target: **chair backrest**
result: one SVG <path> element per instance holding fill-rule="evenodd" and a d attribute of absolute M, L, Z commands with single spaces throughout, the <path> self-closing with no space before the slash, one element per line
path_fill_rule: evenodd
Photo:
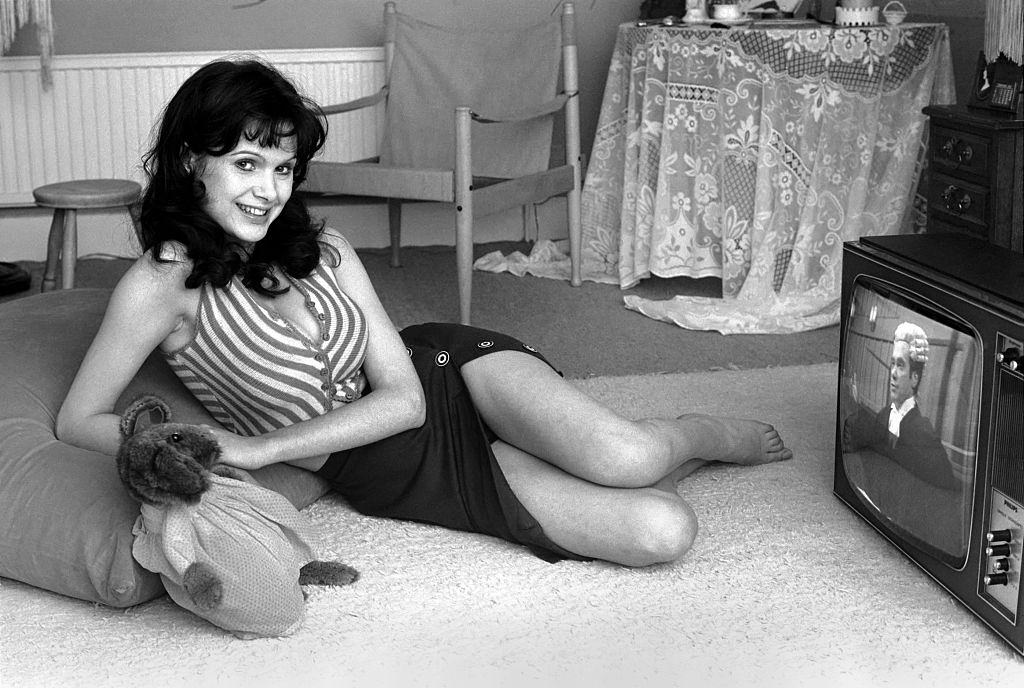
<path fill-rule="evenodd" d="M 391 13 L 395 42 L 389 77 L 389 90 L 380 160 L 382 164 L 418 168 L 451 169 L 454 159 L 454 108 L 462 105 L 482 114 L 520 112 L 550 101 L 556 94 L 561 63 L 562 30 L 557 16 L 543 24 L 509 30 L 505 28 L 471 29 L 434 26 L 400 13 Z M 525 122 L 473 125 L 473 174 L 482 176 L 517 177 L 548 168 L 552 129 L 551 116 Z"/>

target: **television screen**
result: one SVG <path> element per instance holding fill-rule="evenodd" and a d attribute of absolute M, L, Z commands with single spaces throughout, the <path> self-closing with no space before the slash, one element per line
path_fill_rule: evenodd
<path fill-rule="evenodd" d="M 966 324 L 949 312 L 879 280 L 860 275 L 854 283 L 849 309 L 844 319 L 843 348 L 840 372 L 839 429 L 843 469 L 858 498 L 896 536 L 957 570 L 966 565 L 977 459 L 982 365 L 982 343 Z"/>

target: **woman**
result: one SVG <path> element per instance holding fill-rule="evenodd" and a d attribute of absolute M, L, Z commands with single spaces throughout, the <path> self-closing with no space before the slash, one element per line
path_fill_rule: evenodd
<path fill-rule="evenodd" d="M 314 223 L 295 191 L 325 136 L 322 113 L 274 69 L 257 61 L 219 62 L 205 65 L 186 81 L 167 106 L 156 141 L 145 162 L 150 181 L 143 199 L 141 236 L 144 252 L 115 288 L 105 316 L 58 416 L 57 433 L 65 441 L 113 455 L 121 439 L 114 403 L 150 353 L 158 347 L 179 376 L 223 427 L 209 429 L 222 445 L 224 462 L 246 470 L 283 461 L 320 473 L 354 507 L 367 514 L 417 520 L 496 536 L 523 544 L 548 560 L 597 558 L 634 566 L 674 560 L 690 548 L 697 529 L 695 514 L 675 491 L 675 481 L 709 460 L 756 464 L 792 456 L 773 427 L 759 422 L 689 415 L 676 419 L 625 420 L 577 390 L 532 349 L 502 334 L 455 325 L 423 325 L 396 332 L 353 249 L 341 235 Z"/>

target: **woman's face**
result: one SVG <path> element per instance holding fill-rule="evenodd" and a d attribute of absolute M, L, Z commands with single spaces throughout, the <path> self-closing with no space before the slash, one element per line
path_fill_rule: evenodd
<path fill-rule="evenodd" d="M 266 147 L 243 136 L 235 148 L 222 156 L 193 156 L 192 161 L 205 188 L 204 209 L 228 235 L 248 246 L 262 240 L 292 194 L 295 159 L 295 137 L 282 138 L 278 147 Z"/>

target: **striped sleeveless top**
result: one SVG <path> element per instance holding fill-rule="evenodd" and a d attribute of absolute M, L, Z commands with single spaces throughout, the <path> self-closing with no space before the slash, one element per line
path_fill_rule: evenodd
<path fill-rule="evenodd" d="M 365 319 L 357 304 L 342 291 L 331 268 L 322 262 L 312 274 L 300 280 L 289 277 L 290 285 L 304 296 L 307 308 L 317 316 L 321 327 L 320 338 L 315 341 L 278 314 L 257 301 L 237 276 L 224 288 L 202 285 L 194 338 L 182 348 L 164 355 L 172 370 L 215 419 L 228 430 L 250 437 L 320 415 L 340 403 L 346 403 L 360 397 L 366 383 L 361 367 L 365 357 L 367 334 Z"/>

